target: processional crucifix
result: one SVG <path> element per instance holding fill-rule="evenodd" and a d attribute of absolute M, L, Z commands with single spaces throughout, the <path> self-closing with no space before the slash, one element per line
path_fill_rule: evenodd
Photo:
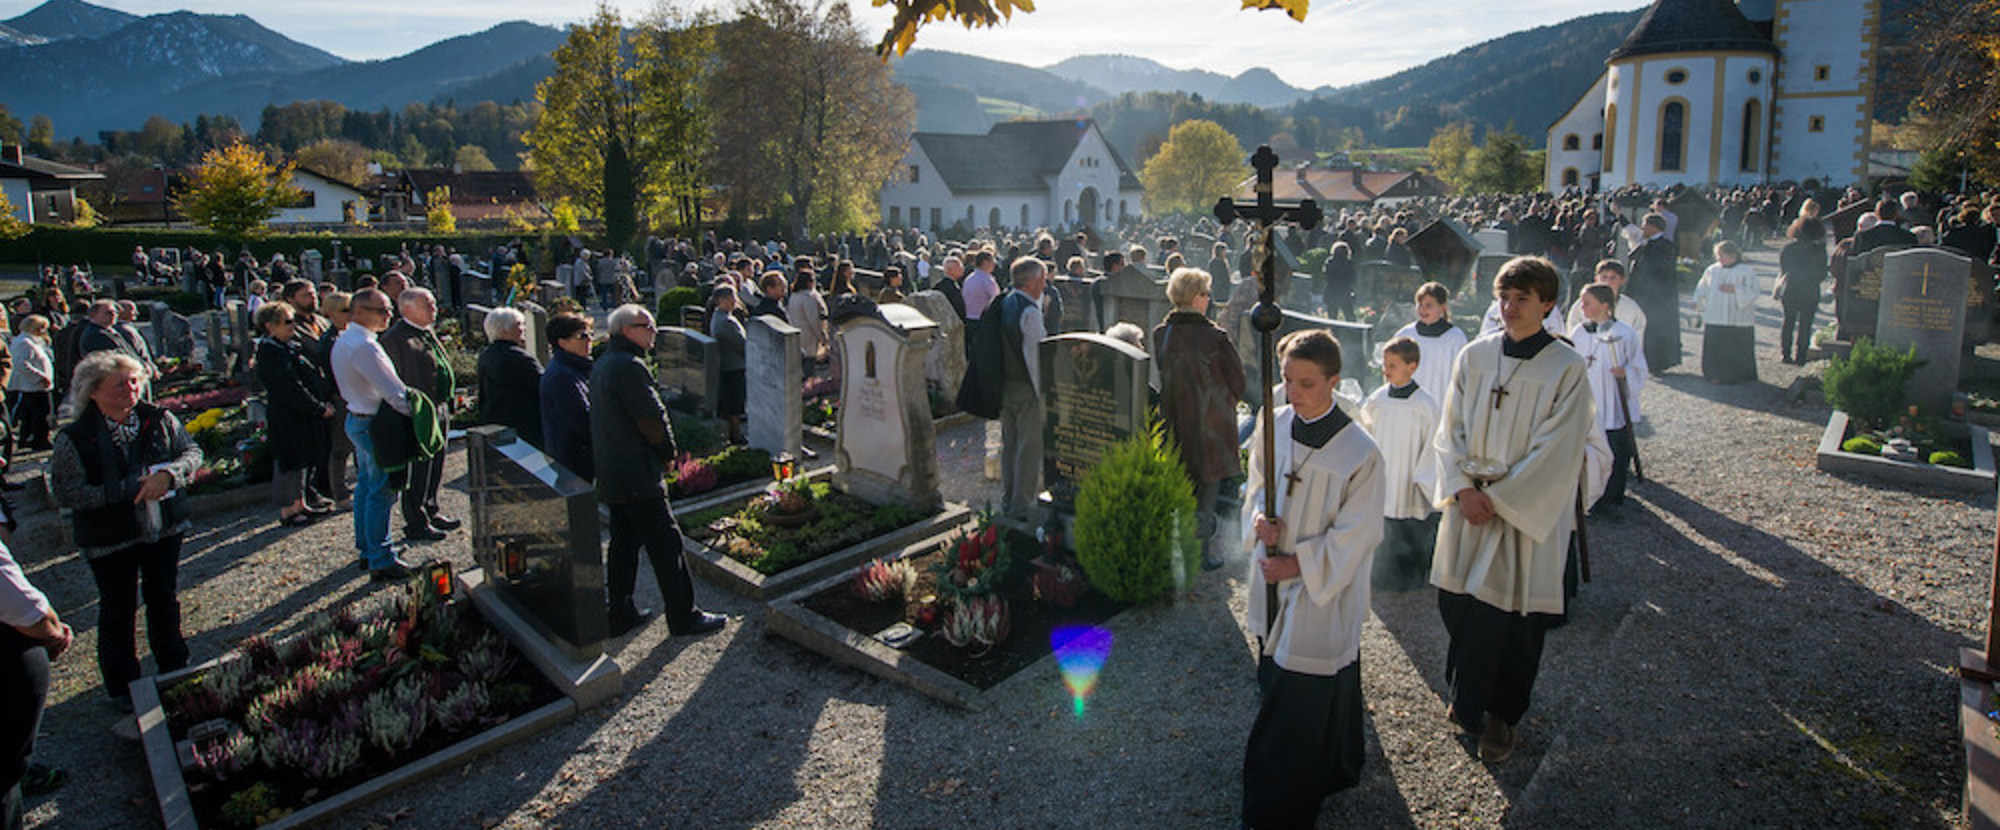
<path fill-rule="evenodd" d="M 1212 213 L 1225 227 L 1240 217 L 1256 222 L 1258 299 L 1249 319 L 1259 338 L 1260 376 L 1262 380 L 1262 433 L 1264 516 L 1278 516 L 1273 378 L 1277 376 L 1275 364 L 1275 333 L 1282 321 L 1282 312 L 1275 300 L 1275 228 L 1281 222 L 1294 222 L 1306 231 L 1316 228 L 1324 216 L 1314 201 L 1306 198 L 1291 206 L 1281 206 L 1274 200 L 1274 172 L 1280 160 L 1268 145 L 1260 146 L 1249 161 L 1256 172 L 1255 201 L 1240 202 L 1225 195 L 1217 201 Z M 1266 633 L 1273 627 L 1278 611 L 1278 594 L 1275 584 L 1266 583 Z M 1267 549 L 1266 556 L 1288 555 Z M 1287 478 L 1295 483 L 1295 476 L 1288 474 Z"/>

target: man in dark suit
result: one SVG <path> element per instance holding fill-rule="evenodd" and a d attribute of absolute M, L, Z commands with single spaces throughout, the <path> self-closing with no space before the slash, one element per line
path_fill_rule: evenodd
<path fill-rule="evenodd" d="M 1649 366 L 1656 374 L 1678 365 L 1681 359 L 1678 270 L 1678 250 L 1667 230 L 1668 223 L 1662 215 L 1650 212 L 1641 222 L 1646 239 L 1630 256 L 1627 294 L 1635 300 L 1653 323 L 1647 327 L 1643 346 Z"/>
<path fill-rule="evenodd" d="M 1914 246 L 1919 244 L 1914 233 L 1898 224 L 1901 214 L 1896 201 L 1886 198 L 1878 202 L 1875 212 L 1880 222 L 1872 228 L 1858 231 L 1855 237 L 1851 256 L 1861 256 L 1878 247 L 1891 246 Z"/>
<path fill-rule="evenodd" d="M 378 339 L 406 388 L 432 397 L 440 425 L 450 423 L 449 407 L 456 382 L 446 351 L 432 329 L 437 315 L 437 304 L 429 290 L 413 287 L 403 290 L 397 302 L 402 316 Z M 440 513 L 437 496 L 441 485 L 444 454 L 408 464 L 408 482 L 401 499 L 407 541 L 431 541 L 444 538 L 447 532 L 461 526 L 461 520 Z"/>
<path fill-rule="evenodd" d="M 965 275 L 964 265 L 960 255 L 954 254 L 946 257 L 941 264 L 942 275 L 932 284 L 931 289 L 943 294 L 950 303 L 963 322 L 968 317 L 961 283 Z"/>

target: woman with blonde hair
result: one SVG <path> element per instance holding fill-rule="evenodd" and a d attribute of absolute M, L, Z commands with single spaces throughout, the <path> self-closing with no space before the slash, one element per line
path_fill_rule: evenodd
<path fill-rule="evenodd" d="M 45 450 L 51 447 L 49 439 L 49 418 L 53 404 L 54 373 L 49 333 L 50 324 L 47 318 L 38 314 L 30 314 L 21 321 L 19 334 L 11 339 L 9 354 L 13 365 L 6 384 L 8 408 L 13 412 L 17 447 L 28 450 Z"/>
<path fill-rule="evenodd" d="M 1171 272 L 1166 291 L 1173 308 L 1164 321 L 1153 329 L 1151 354 L 1160 368 L 1160 414 L 1173 441 L 1179 446 L 1182 463 L 1196 489 L 1198 533 L 1203 543 L 1203 568 L 1212 570 L 1221 566 L 1224 561 L 1212 551 L 1211 539 L 1216 529 L 1215 505 L 1222 481 L 1242 474 L 1236 438 L 1235 402 L 1241 399 L 1247 383 L 1240 358 L 1225 332 L 1207 317 L 1211 298 L 1212 276 L 1201 269 L 1184 268 Z"/>

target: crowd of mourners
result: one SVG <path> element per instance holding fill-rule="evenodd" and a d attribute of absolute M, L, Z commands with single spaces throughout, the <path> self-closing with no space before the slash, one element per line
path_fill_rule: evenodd
<path fill-rule="evenodd" d="M 1363 754 L 1358 642 L 1370 591 L 1436 588 L 1449 646 L 1450 720 L 1478 738 L 1478 757 L 1499 764 L 1518 746 L 1546 631 L 1560 625 L 1575 584 L 1576 499 L 1591 517 L 1615 517 L 1623 504 L 1646 378 L 1681 363 L 1682 262 L 1710 258 L 1690 297 L 1703 329 L 1702 375 L 1721 384 L 1755 380 L 1754 309 L 1761 282 L 1743 252 L 1780 244 L 1781 359 L 1803 364 L 1828 280 L 1848 259 L 1886 245 L 1937 244 L 1994 263 L 2000 198 L 1766 186 L 1721 190 L 1449 198 L 1340 210 L 1292 245 L 1325 252 L 1308 312 L 1396 329 L 1377 355 L 1345 355 L 1327 331 L 1299 331 L 1279 344 L 1281 407 L 1255 428 L 1247 470 L 1240 456 L 1246 310 L 1257 294 L 1250 244 L 1203 219 L 1134 222 L 1115 245 L 1090 229 L 945 235 L 906 229 L 819 236 L 796 242 L 652 237 L 634 257 L 564 244 L 553 279 L 576 303 L 546 320 L 547 364 L 528 348 L 527 316 L 503 303 L 483 317 L 486 344 L 476 360 L 477 421 L 505 426 L 595 488 L 611 514 L 606 603 L 614 636 L 660 614 L 673 635 L 710 633 L 727 621 L 698 607 L 663 480 L 679 449 L 647 363 L 660 325 L 696 326 L 722 345 L 719 415 L 731 441 L 743 441 L 746 321 L 769 314 L 796 326 L 806 376 L 839 377 L 838 322 L 922 291 L 937 291 L 971 330 L 999 331 L 1002 360 L 969 367 L 967 384 L 995 391 L 1004 517 L 1029 520 L 1042 484 L 1040 342 L 1046 334 L 1098 330 L 1091 278 L 1133 269 L 1158 281 L 1171 310 L 1149 330 L 1123 322 L 1102 331 L 1157 358 L 1156 403 L 1198 499 L 1204 567 L 1221 568 L 1227 549 L 1251 553 L 1249 628 L 1259 644 L 1262 705 L 1246 748 L 1243 822 L 1250 827 L 1310 826 L 1325 797 L 1358 781 Z M 263 394 L 277 523 L 296 527 L 350 512 L 355 567 L 381 581 L 409 575 L 413 547 L 449 537 L 462 523 L 439 508 L 444 439 L 460 383 L 436 326 L 471 275 L 504 281 L 531 258 L 517 241 L 475 261 L 441 247 L 387 255 L 345 289 L 309 280 L 283 256 L 135 249 L 133 280 L 198 287 L 215 307 L 240 295 L 258 333 L 251 369 Z M 0 460 L 46 452 L 52 492 L 71 512 L 72 537 L 99 590 L 97 663 L 111 707 L 129 713 L 128 684 L 141 675 L 135 620 L 142 604 L 157 671 L 189 663 L 176 594 L 177 570 L 191 522 L 184 495 L 203 457 L 179 419 L 152 401 L 158 363 L 137 326 L 137 306 L 108 298 L 87 270 L 47 268 L 37 289 L 10 304 L 1 361 L 8 425 Z M 50 668 L 73 634 L 8 553 L 0 556 L 0 819 L 18 827 L 22 793 L 59 786 L 61 772 L 30 765 Z M 1411 239 L 1439 219 L 1504 233 L 1511 258 L 1473 298 L 1435 281 L 1392 303 L 1354 295 L 1361 262 L 1434 269 Z M 1230 482 L 1246 481 L 1241 539 L 1217 539 L 1216 502 Z M 641 300 L 672 287 L 694 288 L 696 302 L 682 319 L 657 321 Z M 640 608 L 633 597 L 641 548 L 653 567 L 665 608 Z M 1384 384 L 1361 399 L 1342 394 L 1340 379 L 1377 360 Z M 1265 464 L 1286 471 L 1277 515 L 1262 512 Z M 1453 323 L 1451 306 L 1491 296 L 1478 327 Z M 0 491 L 0 538 L 11 552 L 14 511 Z M 1268 463 L 1261 431 L 1275 429 Z"/>

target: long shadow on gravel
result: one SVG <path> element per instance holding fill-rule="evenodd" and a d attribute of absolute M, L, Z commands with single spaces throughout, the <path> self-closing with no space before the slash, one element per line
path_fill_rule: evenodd
<path fill-rule="evenodd" d="M 1597 669 L 1587 699 L 1578 706 L 1505 823 L 1523 827 L 1608 827 L 1951 826 L 1958 798 L 1954 682 L 1947 672 L 1962 637 L 1936 626 L 1778 538 L 1655 482 L 1638 494 L 1661 513 L 1635 513 L 1622 523 L 1643 545 L 1630 576 L 1644 587 Z"/>
<path fill-rule="evenodd" d="M 1757 381 L 1731 385 L 1720 385 L 1703 378 L 1699 372 L 1699 354 L 1691 355 L 1682 368 L 1666 375 L 1654 375 L 1649 381 L 1701 399 L 1760 414 L 1789 419 L 1811 428 L 1814 442 L 1827 421 L 1823 410 L 1795 405 L 1789 399 L 1789 379 L 1761 378 Z M 1774 385 L 1776 380 L 1783 380 L 1785 387 Z"/>

